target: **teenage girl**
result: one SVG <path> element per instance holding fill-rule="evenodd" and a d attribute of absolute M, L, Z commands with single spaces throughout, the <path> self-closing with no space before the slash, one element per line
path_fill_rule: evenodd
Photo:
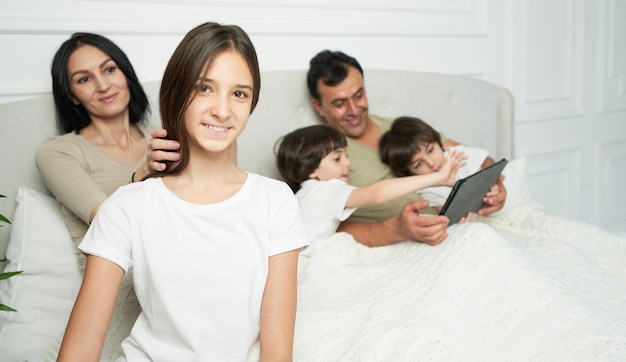
<path fill-rule="evenodd" d="M 102 204 L 79 249 L 88 255 L 84 279 L 67 327 L 58 361 L 97 361 L 101 353 L 123 275 L 132 266 L 136 294 L 142 309 L 129 337 L 122 344 L 124 356 L 120 360 L 205 361 L 291 360 L 296 306 L 297 255 L 300 248 L 309 244 L 299 218 L 297 201 L 285 183 L 242 171 L 237 167 L 231 152 L 258 100 L 260 85 L 260 74 L 255 50 L 247 34 L 237 26 L 206 23 L 191 30 L 177 47 L 165 70 L 160 93 L 160 107 L 163 125 L 170 137 L 180 142 L 180 160 L 168 164 L 166 170 L 144 181 L 121 187 Z"/>

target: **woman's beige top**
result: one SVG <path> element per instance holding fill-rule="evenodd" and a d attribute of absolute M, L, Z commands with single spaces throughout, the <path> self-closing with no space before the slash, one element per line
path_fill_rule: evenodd
<path fill-rule="evenodd" d="M 51 137 L 42 143 L 37 152 L 35 158 L 36 165 L 47 187 L 61 204 L 66 223 L 75 245 L 78 245 L 87 231 L 90 214 L 94 207 L 110 195 L 121 186 L 129 183 L 132 175 L 145 160 L 145 155 L 136 163 L 122 163 L 112 158 L 79 135 L 74 133 L 69 133 L 64 135 Z M 81 270 L 84 270 L 85 257 L 76 249 Z M 150 135 L 148 128 L 142 128 L 143 136 Z"/>

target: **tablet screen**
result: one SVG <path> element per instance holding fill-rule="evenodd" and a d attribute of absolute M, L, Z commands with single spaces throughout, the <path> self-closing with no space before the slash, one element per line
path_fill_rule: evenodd
<path fill-rule="evenodd" d="M 444 205 L 441 210 L 440 215 L 448 216 L 450 220 L 449 226 L 456 223 L 470 212 L 476 212 L 482 207 L 483 203 L 482 199 L 489 190 L 496 182 L 503 169 L 508 162 L 505 158 L 498 162 L 463 179 L 458 180 L 453 187 Z"/>

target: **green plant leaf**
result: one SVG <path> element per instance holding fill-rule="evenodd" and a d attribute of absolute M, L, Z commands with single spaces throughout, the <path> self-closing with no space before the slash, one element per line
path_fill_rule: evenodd
<path fill-rule="evenodd" d="M 3 304 L 0 304 L 0 311 L 7 311 L 12 312 L 16 312 L 18 311 L 10 307 Z"/>
<path fill-rule="evenodd" d="M 5 215 L 0 214 L 0 221 L 10 224 L 12 223 L 4 216 Z M 6 198 L 6 196 L 1 194 L 0 193 L 0 198 Z M 0 226 L 2 226 L 1 224 Z"/>
<path fill-rule="evenodd" d="M 9 278 L 13 276 L 17 275 L 23 272 L 24 271 L 15 271 L 13 272 L 8 272 L 0 273 L 0 280 Z M 18 311 L 6 305 L 2 304 L 0 304 L 0 311 L 6 311 L 15 312 Z"/>
<path fill-rule="evenodd" d="M 5 279 L 7 279 L 15 275 L 17 275 L 23 272 L 24 271 L 16 271 L 12 272 L 8 272 L 0 273 L 0 280 Z"/>

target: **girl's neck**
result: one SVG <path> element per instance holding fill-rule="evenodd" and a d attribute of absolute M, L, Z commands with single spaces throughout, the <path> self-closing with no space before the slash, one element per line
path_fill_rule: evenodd
<path fill-rule="evenodd" d="M 204 154 L 191 153 L 188 165 L 181 173 L 163 177 L 163 181 L 170 191 L 182 199 L 195 204 L 211 204 L 223 201 L 234 195 L 243 185 L 247 178 L 247 173 L 238 168 L 232 157 L 231 150 L 226 150 L 219 153 L 202 153 Z"/>

